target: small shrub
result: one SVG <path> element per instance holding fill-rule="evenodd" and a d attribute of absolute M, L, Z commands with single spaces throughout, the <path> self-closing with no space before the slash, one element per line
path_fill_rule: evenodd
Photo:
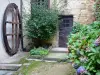
<path fill-rule="evenodd" d="M 31 50 L 30 49 L 30 54 L 33 55 L 37 55 L 44 56 L 48 54 L 50 52 L 46 49 L 42 48 L 35 48 Z"/>
<path fill-rule="evenodd" d="M 31 39 L 35 38 L 33 39 L 47 40 L 51 38 L 56 32 L 58 19 L 58 14 L 56 10 L 54 9 L 47 9 L 49 8 L 42 6 L 44 5 L 38 5 L 34 3 L 31 5 L 31 14 L 29 19 L 28 19 L 26 27 L 25 27 L 27 32 L 27 36 Z"/>

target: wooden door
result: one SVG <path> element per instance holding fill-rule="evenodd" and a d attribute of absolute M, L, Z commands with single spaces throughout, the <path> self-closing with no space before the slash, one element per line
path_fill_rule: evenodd
<path fill-rule="evenodd" d="M 69 16 L 63 15 L 58 16 L 60 17 L 60 21 L 59 30 L 59 47 L 67 47 L 67 37 L 72 30 L 73 22 L 73 17 L 74 16 L 70 15 Z"/>

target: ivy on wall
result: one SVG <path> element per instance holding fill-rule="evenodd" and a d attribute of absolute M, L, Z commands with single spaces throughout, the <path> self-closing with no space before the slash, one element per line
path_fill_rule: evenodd
<path fill-rule="evenodd" d="M 100 21 L 100 0 L 96 0 L 95 3 L 94 7 L 95 9 L 95 16 L 97 21 Z"/>

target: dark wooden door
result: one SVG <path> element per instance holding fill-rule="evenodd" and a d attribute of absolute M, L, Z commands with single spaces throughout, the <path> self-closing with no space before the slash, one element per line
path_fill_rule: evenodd
<path fill-rule="evenodd" d="M 73 22 L 73 17 L 74 16 L 70 15 L 69 16 L 63 15 L 58 16 L 60 17 L 59 21 L 60 19 L 59 32 L 59 47 L 67 47 L 67 37 L 72 30 Z"/>

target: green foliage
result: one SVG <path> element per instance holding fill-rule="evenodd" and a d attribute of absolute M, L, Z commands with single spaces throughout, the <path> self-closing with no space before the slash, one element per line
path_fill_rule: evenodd
<path fill-rule="evenodd" d="M 98 71 L 97 71 L 96 75 L 100 75 L 100 70 Z"/>
<path fill-rule="evenodd" d="M 41 62 L 35 61 L 30 61 L 30 65 L 28 66 L 22 65 L 18 71 L 13 74 L 15 75 L 31 75 L 32 71 L 39 66 L 40 66 Z"/>
<path fill-rule="evenodd" d="M 100 49 L 99 45 L 97 48 L 94 44 L 94 42 L 100 35 L 100 22 L 96 21 L 89 25 L 80 25 L 82 24 L 75 25 L 73 30 L 72 34 L 70 34 L 68 43 L 68 47 L 70 51 L 69 56 L 69 58 L 71 62 L 74 62 L 85 67 L 90 73 L 94 75 L 94 73 L 96 74 L 100 68 L 99 65 L 100 67 Z"/>
<path fill-rule="evenodd" d="M 81 24 L 76 22 L 74 22 L 74 24 L 72 32 L 73 33 L 79 32 L 82 28 Z"/>
<path fill-rule="evenodd" d="M 25 57 L 19 60 L 21 61 L 18 61 L 18 65 L 19 64 L 29 63 L 29 61 L 25 59 L 29 56 Z"/>
<path fill-rule="evenodd" d="M 46 49 L 42 48 L 35 48 L 31 50 L 30 49 L 30 54 L 33 55 L 38 55 L 43 56 L 48 54 L 50 52 Z"/>
<path fill-rule="evenodd" d="M 100 0 L 96 0 L 95 5 L 94 3 L 95 15 L 97 21 L 100 21 Z"/>
<path fill-rule="evenodd" d="M 85 65 L 86 69 L 90 71 L 92 73 L 98 72 L 98 69 L 100 72 L 100 66 L 99 68 L 100 64 L 100 47 L 96 47 L 98 48 L 93 49 L 92 48 L 90 52 L 86 52 L 88 61 L 87 62 Z"/>
<path fill-rule="evenodd" d="M 58 15 L 57 11 L 53 8 L 54 9 L 50 9 L 42 5 L 40 1 L 40 5 L 38 5 L 34 3 L 32 4 L 31 9 L 31 14 L 29 20 L 28 19 L 26 27 L 27 35 L 28 37 L 32 39 L 35 38 L 35 39 L 46 40 L 50 39 L 55 33 L 56 31 L 58 19 Z"/>

